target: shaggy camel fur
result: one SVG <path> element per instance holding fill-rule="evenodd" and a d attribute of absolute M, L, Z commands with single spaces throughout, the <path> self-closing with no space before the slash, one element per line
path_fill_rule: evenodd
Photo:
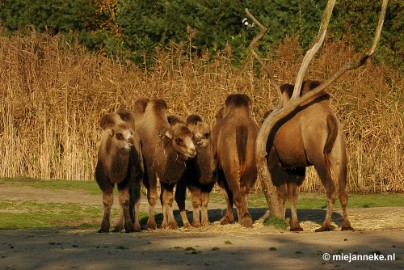
<path fill-rule="evenodd" d="M 195 158 L 187 160 L 186 165 L 186 170 L 178 183 L 176 188 L 175 199 L 178 205 L 183 223 L 184 227 L 189 228 L 190 224 L 186 214 L 185 206 L 186 188 L 190 190 L 192 199 L 193 215 L 192 226 L 195 227 L 205 226 L 209 225 L 208 208 L 209 198 L 209 194 L 212 190 L 214 185 L 214 179 L 215 167 L 213 143 L 211 137 L 211 131 L 209 125 L 203 121 L 202 117 L 198 115 L 189 115 L 186 120 L 186 124 L 194 136 L 194 141 L 197 146 L 197 154 Z M 202 221 L 200 218 L 200 210 L 201 212 Z M 176 123 L 172 119 L 171 123 Z"/>
<path fill-rule="evenodd" d="M 217 175 L 219 185 L 226 190 L 226 195 L 227 207 L 226 216 L 222 219 L 221 224 L 234 223 L 233 206 L 234 201 L 238 211 L 238 220 L 240 224 L 246 227 L 251 227 L 253 222 L 247 207 L 247 197 L 250 189 L 255 183 L 257 176 L 257 171 L 255 159 L 255 144 L 258 131 L 258 126 L 254 119 L 250 116 L 250 99 L 247 95 L 241 94 L 232 94 L 227 97 L 224 108 L 220 110 L 216 116 L 218 120 L 213 128 L 212 137 L 215 144 L 218 166 Z"/>
<path fill-rule="evenodd" d="M 143 174 L 143 160 L 140 151 L 140 146 L 138 138 L 134 132 L 134 115 L 127 111 L 122 111 L 117 113 L 109 113 L 104 115 L 100 121 L 100 125 L 103 130 L 101 142 L 98 154 L 98 160 L 95 173 L 96 181 L 103 192 L 104 215 L 99 232 L 109 232 L 110 224 L 110 213 L 113 202 L 113 188 L 116 183 L 119 191 L 119 201 L 122 208 L 121 218 L 117 224 L 114 231 L 121 231 L 124 222 L 125 232 L 140 231 L 139 213 L 140 193 L 140 184 Z M 133 225 L 132 211 L 129 209 L 130 199 L 129 190 L 131 190 L 133 199 L 135 217 Z"/>
<path fill-rule="evenodd" d="M 143 157 L 145 164 L 145 170 L 144 183 L 147 189 L 147 195 L 149 203 L 149 218 L 147 224 L 148 229 L 156 229 L 156 223 L 154 215 L 157 198 L 157 176 L 160 180 L 161 188 L 161 195 L 160 197 L 163 209 L 163 219 L 161 228 L 179 228 L 174 218 L 172 206 L 173 202 L 173 189 L 175 185 L 179 180 L 184 172 L 186 159 L 187 160 L 196 156 L 196 148 L 193 142 L 193 136 L 190 130 L 183 124 L 179 124 L 172 126 L 168 123 L 166 112 L 167 106 L 164 100 L 158 99 L 149 100 L 142 99 L 137 101 L 135 105 L 136 124 L 136 130 L 138 133 L 141 141 Z"/>
<path fill-rule="evenodd" d="M 269 154 L 267 160 L 272 179 L 278 190 L 278 198 L 285 214 L 285 205 L 287 197 L 291 202 L 291 210 L 290 231 L 301 231 L 302 229 L 298 221 L 296 208 L 297 194 L 297 187 L 301 185 L 305 177 L 305 168 L 313 164 L 326 191 L 328 202 L 326 217 L 321 227 L 315 231 L 324 231 L 329 230 L 331 217 L 336 197 L 334 183 L 331 172 L 331 167 L 338 182 L 340 202 L 342 206 L 343 216 L 342 230 L 352 230 L 347 214 L 347 207 L 348 197 L 346 192 L 347 160 L 342 126 L 335 116 L 329 104 L 329 94 L 324 94 L 302 105 L 296 112 L 276 126 L 274 133 L 269 136 L 267 145 L 272 145 L 271 149 L 266 149 Z M 294 85 L 284 84 L 281 88 L 284 104 L 290 99 Z M 301 96 L 321 84 L 316 81 L 303 81 Z"/>

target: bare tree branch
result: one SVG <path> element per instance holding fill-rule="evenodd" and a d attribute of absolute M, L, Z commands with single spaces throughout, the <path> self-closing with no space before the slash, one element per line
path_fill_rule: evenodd
<path fill-rule="evenodd" d="M 322 45 L 326 35 L 328 26 L 332 13 L 333 9 L 335 5 L 335 0 L 330 0 L 327 4 L 326 8 L 323 14 L 322 20 L 320 26 L 319 32 L 317 36 L 316 41 L 312 48 L 307 51 L 300 68 L 295 82 L 294 89 L 293 93 L 291 98 L 298 98 L 300 95 L 301 88 L 304 76 L 309 65 L 311 61 Z"/>
<path fill-rule="evenodd" d="M 267 154 L 266 152 L 269 135 L 273 132 L 274 126 L 304 103 L 320 94 L 328 86 L 348 70 L 356 69 L 366 63 L 367 60 L 373 55 L 380 38 L 382 28 L 386 12 L 388 0 L 383 0 L 382 8 L 380 12 L 378 25 L 375 34 L 373 44 L 369 51 L 355 62 L 344 66 L 333 75 L 325 82 L 316 88 L 299 98 L 293 98 L 280 109 L 276 109 L 266 118 L 259 131 L 256 143 L 256 158 L 258 170 L 262 178 L 261 181 L 270 211 L 272 216 L 283 217 L 283 213 L 281 213 L 279 203 L 277 199 L 276 189 L 272 181 L 267 164 L 266 159 Z M 321 36 L 325 34 L 329 19 L 326 24 L 321 23 L 319 40 L 324 39 Z M 299 96 L 301 87 L 301 85 L 297 90 L 296 85 L 293 94 Z M 330 0 L 325 11 L 327 13 L 328 7 L 336 1 Z M 331 15 L 324 14 L 322 19 L 326 21 L 326 17 Z M 301 76 L 303 80 L 304 74 Z"/>
<path fill-rule="evenodd" d="M 265 71 L 267 74 L 270 82 L 272 86 L 276 89 L 278 97 L 278 106 L 281 107 L 282 105 L 282 97 L 279 84 L 276 83 L 276 82 L 271 75 L 271 73 L 267 66 L 262 59 L 255 50 L 261 38 L 267 33 L 268 29 L 268 28 L 263 25 L 251 14 L 247 8 L 246 7 L 245 11 L 248 17 L 259 27 L 261 31 L 258 35 L 254 37 L 253 41 L 250 44 L 249 49 L 251 54 L 259 63 Z"/>

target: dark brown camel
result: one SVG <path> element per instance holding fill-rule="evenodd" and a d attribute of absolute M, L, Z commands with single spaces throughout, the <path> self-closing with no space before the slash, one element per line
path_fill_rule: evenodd
<path fill-rule="evenodd" d="M 225 189 L 226 193 L 227 208 L 226 215 L 221 222 L 223 224 L 234 223 L 233 206 L 234 202 L 238 211 L 238 220 L 240 224 L 246 227 L 251 227 L 253 222 L 247 207 L 247 197 L 250 189 L 255 183 L 257 176 L 257 171 L 255 159 L 255 143 L 258 130 L 258 126 L 255 121 L 250 115 L 250 100 L 248 96 L 243 94 L 233 94 L 228 96 L 225 102 L 224 108 L 220 110 L 216 116 L 218 120 L 213 128 L 212 137 L 215 144 L 218 168 L 217 173 L 218 181 L 219 185 Z"/>

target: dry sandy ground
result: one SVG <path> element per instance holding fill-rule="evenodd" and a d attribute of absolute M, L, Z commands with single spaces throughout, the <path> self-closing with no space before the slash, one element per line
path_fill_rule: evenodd
<path fill-rule="evenodd" d="M 337 228 L 331 232 L 317 233 L 313 232 L 319 225 L 324 217 L 324 210 L 299 210 L 299 216 L 305 231 L 298 233 L 277 230 L 258 222 L 250 229 L 243 228 L 237 224 L 222 226 L 218 223 L 224 205 L 213 205 L 209 215 L 215 223 L 205 228 L 195 229 L 161 230 L 127 234 L 123 233 L 97 234 L 94 229 L 60 229 L 0 230 L 0 269 L 158 269 L 325 269 L 404 269 L 404 208 L 380 208 L 350 209 L 349 214 L 352 225 L 356 228 L 356 232 L 342 232 Z M 44 202 L 74 202 L 90 204 L 100 204 L 100 196 L 89 195 L 84 192 L 70 191 L 59 192 L 55 191 L 28 187 L 10 187 L 1 185 L 0 201 L 5 199 L 12 200 L 26 199 Z M 256 220 L 264 213 L 266 209 L 251 209 Z M 351 261 L 338 261 L 333 255 L 351 256 Z M 342 220 L 337 210 L 333 216 L 336 228 Z M 395 256 L 395 261 L 382 261 L 381 258 L 390 254 Z M 361 255 L 369 260 L 352 261 Z M 325 253 L 330 254 L 331 258 L 327 260 L 322 259 Z"/>

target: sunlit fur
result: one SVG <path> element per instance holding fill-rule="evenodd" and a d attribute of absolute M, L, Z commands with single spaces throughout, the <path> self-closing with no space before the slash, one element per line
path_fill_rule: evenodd
<path fill-rule="evenodd" d="M 247 197 L 250 189 L 255 183 L 257 176 L 257 169 L 255 159 L 255 144 L 258 131 L 258 127 L 255 121 L 250 115 L 250 100 L 248 96 L 243 94 L 232 94 L 227 97 L 224 107 L 216 115 L 217 121 L 213 129 L 212 135 L 216 150 L 218 170 L 217 170 L 218 184 L 226 190 L 227 211 L 226 215 L 221 222 L 223 224 L 234 222 L 233 209 L 233 202 L 236 206 L 238 211 L 238 220 L 240 224 L 246 227 L 251 227 L 253 222 L 247 207 Z"/>
<path fill-rule="evenodd" d="M 197 154 L 195 158 L 187 160 L 184 174 L 178 183 L 176 188 L 175 199 L 178 205 L 183 223 L 184 227 L 188 227 L 191 226 L 187 217 L 185 208 L 186 188 L 190 189 L 193 211 L 193 215 L 192 226 L 197 227 L 209 225 L 208 209 L 209 197 L 209 193 L 212 191 L 214 184 L 215 163 L 214 158 L 214 145 L 211 136 L 211 130 L 208 124 L 198 115 L 189 115 L 185 122 L 187 126 L 193 134 L 195 144 L 197 147 Z M 171 116 L 171 122 L 173 126 L 181 120 L 176 117 L 176 121 L 173 121 L 175 117 Z"/>
<path fill-rule="evenodd" d="M 157 200 L 157 177 L 159 178 L 161 186 L 161 195 L 160 197 L 163 208 L 163 219 L 161 227 L 177 228 L 178 226 L 174 218 L 172 206 L 173 200 L 173 189 L 175 185 L 179 180 L 184 172 L 186 159 L 187 160 L 196 156 L 196 148 L 193 142 L 193 135 L 186 126 L 185 124 L 171 126 L 168 122 L 166 113 L 167 105 L 164 100 L 160 99 L 147 100 L 143 99 L 137 101 L 135 105 L 136 125 L 136 131 L 139 135 L 141 141 L 146 173 L 144 179 L 144 183 L 147 189 L 147 195 L 149 203 L 149 218 L 147 224 L 148 229 L 156 229 L 157 225 L 154 217 L 155 207 Z"/>
<path fill-rule="evenodd" d="M 298 221 L 296 208 L 297 194 L 297 187 L 301 185 L 305 177 L 305 168 L 312 165 L 314 166 L 326 191 L 328 202 L 326 216 L 322 225 L 317 231 L 329 230 L 332 212 L 336 196 L 335 186 L 331 171 L 332 167 L 339 189 L 339 198 L 342 206 L 343 216 L 342 230 L 353 230 L 348 219 L 346 210 L 348 199 L 346 191 L 347 161 L 343 131 L 341 125 L 335 116 L 329 104 L 329 96 L 325 91 L 322 95 L 305 103 L 290 116 L 275 127 L 273 132 L 269 137 L 267 149 L 268 155 L 268 166 L 274 183 L 277 187 L 278 195 L 284 214 L 286 200 L 289 199 L 291 203 L 291 219 L 290 224 L 292 232 L 302 230 Z M 294 85 L 286 84 L 281 86 L 284 105 L 290 99 Z M 321 83 L 314 81 L 304 81 L 302 88 L 302 95 L 313 89 Z"/>
<path fill-rule="evenodd" d="M 124 225 L 126 232 L 140 231 L 139 215 L 138 217 L 139 209 L 138 208 L 140 200 L 140 184 L 143 174 L 143 161 L 140 152 L 140 146 L 138 138 L 134 133 L 133 124 L 134 117 L 124 110 L 120 113 L 108 113 L 103 116 L 100 121 L 100 125 L 103 130 L 98 155 L 98 160 L 95 175 L 98 184 L 103 193 L 104 215 L 99 232 L 108 232 L 110 227 L 110 213 L 113 202 L 113 188 L 116 183 L 119 191 L 119 201 L 122 208 L 122 212 L 121 217 L 116 226 L 114 231 L 121 231 Z M 133 198 L 135 207 L 135 216 L 134 225 L 131 216 L 132 209 L 129 209 L 130 199 L 130 190 L 134 194 Z"/>

